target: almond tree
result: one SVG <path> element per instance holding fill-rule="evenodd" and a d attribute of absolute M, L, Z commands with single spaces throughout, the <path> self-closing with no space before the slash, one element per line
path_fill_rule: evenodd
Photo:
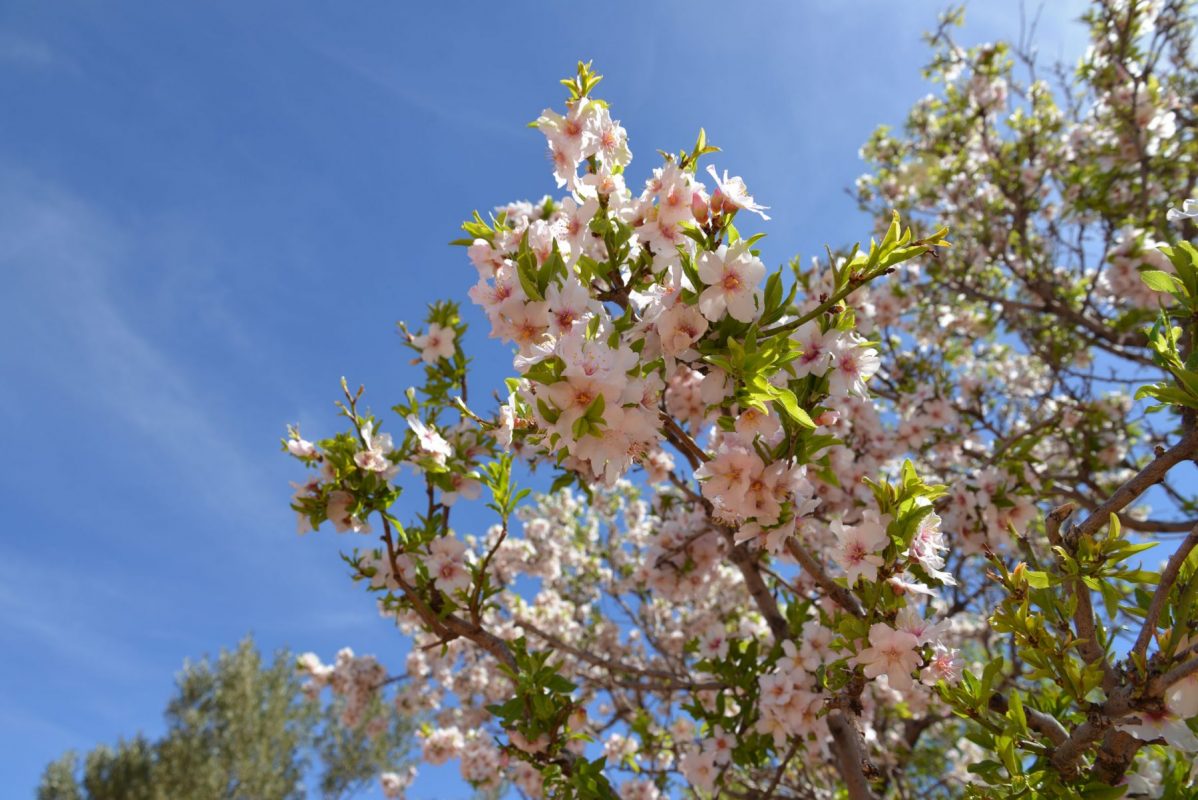
<path fill-rule="evenodd" d="M 880 130 L 863 151 L 874 167 L 858 186 L 863 205 L 880 217 L 874 240 L 770 272 L 755 247 L 768 218 L 741 178 L 717 171 L 705 135 L 632 184 L 627 133 L 594 91 L 600 79 L 586 63 L 568 80 L 565 108 L 544 111 L 534 124 L 547 138 L 559 197 L 511 204 L 465 222 L 463 245 L 479 279 L 469 295 L 515 358 L 497 409 L 468 398 L 463 316 L 454 301 L 434 302 L 421 329 L 400 328 L 424 365 L 424 379 L 384 416 L 343 381 L 345 431 L 312 443 L 292 428 L 283 446 L 313 472 L 293 495 L 301 532 L 324 526 L 363 537 L 344 557 L 350 572 L 413 642 L 406 664 L 385 691 L 400 712 L 429 714 L 421 755 L 432 765 L 459 758 L 462 777 L 478 789 L 536 797 L 653 798 L 682 795 L 760 798 L 1185 796 L 1198 740 L 1198 509 L 1184 463 L 1198 455 L 1198 358 L 1190 354 L 1198 318 L 1198 252 L 1188 242 L 1190 205 L 1168 212 L 1194 189 L 1196 76 L 1189 58 L 1191 22 L 1184 3 L 1098 2 L 1088 18 L 1095 43 L 1077 73 L 1042 82 L 1027 47 L 957 47 L 951 13 L 931 39 L 938 94 L 918 103 L 903 133 Z M 304 662 L 313 690 L 372 697 L 380 681 L 357 678 L 354 658 L 324 667 L 314 655 Z M 485 494 L 496 521 L 487 531 L 457 533 L 452 507 Z M 554 476 L 550 490 L 534 496 L 514 483 L 518 466 Z M 401 496 L 400 469 L 414 470 L 425 491 L 414 505 Z M 399 798 L 409 778 L 383 774 L 384 791 Z"/>

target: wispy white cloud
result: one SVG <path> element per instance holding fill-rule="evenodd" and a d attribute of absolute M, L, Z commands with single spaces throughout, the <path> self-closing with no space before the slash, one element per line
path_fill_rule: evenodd
<path fill-rule="evenodd" d="M 7 429 L 37 431 L 23 439 L 43 452 L 60 452 L 70 459 L 70 472 L 84 482 L 97 473 L 127 474 L 120 479 L 145 495 L 148 506 L 176 508 L 177 516 L 155 518 L 142 512 L 136 494 L 116 498 L 111 506 L 62 512 L 51 508 L 42 521 L 43 533 L 69 543 L 82 535 L 106 537 L 113 542 L 112 563 L 127 565 L 99 578 L 130 593 L 126 600 L 73 594 L 75 606 L 47 602 L 18 605 L 21 593 L 0 603 L 0 627 L 9 626 L 52 647 L 67 648 L 72 637 L 58 633 L 58 622 L 94 608 L 123 608 L 136 619 L 134 641 L 157 640 L 177 631 L 170 612 L 153 601 L 176 592 L 192 597 L 227 593 L 222 583 L 261 575 L 261 589 L 240 586 L 233 594 L 250 602 L 290 584 L 326 592 L 342 579 L 325 549 L 296 544 L 286 494 L 270 462 L 279 460 L 268 431 L 246 433 L 234 424 L 244 393 L 235 376 L 257 371 L 257 357 L 241 351 L 248 334 L 241 328 L 217 350 L 231 361 L 225 370 L 191 349 L 206 336 L 182 336 L 186 320 L 237 320 L 236 308 L 225 307 L 219 293 L 200 298 L 205 281 L 164 282 L 154 265 L 170 258 L 160 233 L 150 246 L 137 227 L 120 224 L 79 197 L 47 181 L 0 164 L 0 311 L 0 414 Z M 46 489 L 45 477 L 10 460 L 0 479 L 14 495 L 39 496 L 38 502 L 57 502 L 58 490 Z M 47 585 L 85 583 L 95 569 L 65 558 L 54 565 L 60 576 Z M 17 535 L 0 535 L 0 563 L 14 561 L 10 554 L 31 553 Z M 129 635 L 129 621 L 103 612 L 92 624 L 121 636 Z M 98 513 L 97 531 L 84 534 L 76 520 Z M 137 552 L 142 541 L 154 543 L 156 558 L 169 558 L 163 564 Z M 277 607 L 263 601 L 260 612 L 278 619 Z M 159 305 L 157 314 L 137 313 L 146 301 Z M 177 611 L 194 614 L 196 601 L 188 598 Z M 199 304 L 207 309 L 183 318 L 183 310 Z M 162 322 L 160 340 L 147 319 Z M 270 625 L 272 619 L 256 619 L 247 624 Z M 134 518 L 147 528 L 128 527 Z M 195 258 L 181 251 L 179 262 Z"/>
<path fill-rule="evenodd" d="M 396 61 L 384 62 L 365 53 L 336 48 L 324 43 L 309 43 L 310 48 L 329 62 L 359 77 L 376 88 L 429 115 L 452 123 L 463 128 L 481 131 L 490 135 L 513 139 L 525 137 L 526 131 L 495 119 L 475 108 L 469 108 L 441 99 L 454 93 L 441 91 L 435 87 L 422 91 L 419 87 L 429 87 L 429 72 L 424 68 L 416 70 Z"/>
<path fill-rule="evenodd" d="M 261 522 L 274 518 L 267 502 L 274 494 L 253 458 L 224 430 L 203 402 L 207 387 L 198 384 L 180 363 L 132 322 L 128 310 L 149 293 L 128 290 L 117 278 L 118 267 L 134 245 L 119 229 L 78 198 L 50 184 L 14 170 L 0 169 L 0 269 L 9 288 L 0 299 L 0 327 L 8 340 L 0 362 L 24 377 L 27 389 L 60 393 L 88 420 L 116 422 L 130 434 L 129 451 L 158 463 L 161 473 L 189 482 L 189 494 L 200 497 L 230 517 Z"/>
<path fill-rule="evenodd" d="M 9 458 L 0 470 L 0 482 L 12 497 L 32 497 L 28 507 L 47 506 L 31 532 L 10 525 L 0 536 L 0 651 L 32 655 L 5 668 L 30 690 L 0 709 L 0 720 L 43 719 L 42 709 L 55 707 L 47 677 L 69 675 L 76 668 L 118 693 L 87 693 L 73 700 L 103 719 L 118 721 L 128 712 L 112 699 L 133 685 L 162 677 L 162 654 L 225 643 L 207 641 L 213 629 L 286 627 L 293 617 L 268 598 L 301 585 L 316 596 L 330 597 L 341 578 L 324 549 L 302 548 L 293 541 L 284 487 L 274 485 L 266 463 L 276 456 L 264 435 L 248 442 L 232 431 L 227 417 L 239 390 L 233 380 L 239 368 L 200 366 L 170 314 L 189 300 L 173 296 L 197 284 L 184 282 L 162 292 L 138 227 L 121 224 L 81 198 L 45 180 L 0 164 L 0 384 L 0 422 L 27 447 L 64 455 L 62 475 L 23 467 L 20 459 Z M 73 480 L 90 482 L 98 472 L 120 473 L 155 506 L 177 506 L 181 522 L 137 514 L 137 495 L 117 497 L 110 506 L 66 510 L 53 507 Z M 157 339 L 138 306 L 146 302 L 160 303 L 173 339 Z M 340 630 L 351 623 L 332 600 L 316 631 Z M 219 607 L 223 616 L 195 629 L 206 605 Z M 60 542 L 61 552 L 51 560 L 33 554 L 50 552 L 49 541 Z M 193 537 L 162 548 L 163 539 L 184 533 Z M 153 556 L 141 552 L 142 541 L 158 543 Z M 244 609 L 246 620 L 228 618 L 233 606 Z M 62 742 L 46 716 L 46 734 Z M 129 526 L 132 519 L 147 520 L 145 529 Z M 150 249 L 164 258 L 160 241 Z M 76 524 L 94 514 L 96 524 Z M 221 305 L 215 295 L 202 302 Z"/>
<path fill-rule="evenodd" d="M 0 697 L 0 729 L 10 731 L 19 731 L 21 737 L 63 742 L 70 742 L 77 739 L 77 732 L 71 727 L 45 716 L 30 712 L 12 703 L 12 701 Z"/>
<path fill-rule="evenodd" d="M 152 674 L 146 662 L 138 656 L 131 642 L 105 633 L 100 621 L 87 613 L 87 609 L 103 605 L 109 607 L 127 605 L 131 598 L 122 598 L 112 584 L 84 571 L 75 571 L 67 582 L 63 570 L 53 565 L 39 564 L 9 551 L 0 562 L 0 619 L 4 620 L 0 641 L 15 649 L 18 641 L 25 647 L 35 647 L 53 653 L 57 664 L 76 667 L 80 673 L 108 679 L 117 678 L 124 682 L 135 682 Z"/>
<path fill-rule="evenodd" d="M 60 59 L 50 47 L 43 42 L 22 37 L 10 32 L 0 32 L 0 62 L 5 62 L 28 68 L 48 68 L 60 63 Z"/>

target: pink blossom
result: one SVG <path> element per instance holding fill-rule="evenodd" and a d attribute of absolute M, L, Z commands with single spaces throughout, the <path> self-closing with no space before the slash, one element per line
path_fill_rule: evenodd
<path fill-rule="evenodd" d="M 1130 734 L 1141 741 L 1148 742 L 1163 739 L 1169 744 L 1187 753 L 1198 752 L 1198 739 L 1190 730 L 1183 719 L 1165 709 L 1140 711 L 1130 719 L 1117 724 L 1116 729 Z"/>
<path fill-rule="evenodd" d="M 798 653 L 798 658 L 805 669 L 813 672 L 831 657 L 830 645 L 834 637 L 834 632 L 818 623 L 810 622 L 803 628 L 803 640 Z"/>
<path fill-rule="evenodd" d="M 923 684 L 933 686 L 939 681 L 944 680 L 948 685 L 953 685 L 959 682 L 964 665 L 964 661 L 958 650 L 936 643 L 933 647 L 933 652 L 926 667 L 920 672 L 920 679 Z"/>
<path fill-rule="evenodd" d="M 446 506 L 453 506 L 460 497 L 469 500 L 475 500 L 481 495 L 482 485 L 477 479 L 456 472 L 448 477 L 454 489 L 441 492 L 441 503 Z"/>
<path fill-rule="evenodd" d="M 752 196 L 748 193 L 746 185 L 742 178 L 738 176 L 729 178 L 726 169 L 721 180 L 714 166 L 709 164 L 707 170 L 717 185 L 717 189 L 713 194 L 711 204 L 713 209 L 721 205 L 723 210 L 732 212 L 741 209 L 757 214 L 765 221 L 771 218 L 763 212 L 770 207 L 758 205 Z"/>
<path fill-rule="evenodd" d="M 707 626 L 699 638 L 699 653 L 702 658 L 706 658 L 719 660 L 727 657 L 729 646 L 729 638 L 725 626 L 722 622 L 716 621 Z"/>
<path fill-rule="evenodd" d="M 696 307 L 679 302 L 666 309 L 658 318 L 656 323 L 663 353 L 671 357 L 692 358 L 697 355 L 689 348 L 699 340 L 708 329 L 708 321 Z"/>
<path fill-rule="evenodd" d="M 853 526 L 847 526 L 839 519 L 831 521 L 830 527 L 837 540 L 837 547 L 833 552 L 833 559 L 844 569 L 849 586 L 854 586 L 860 577 L 873 581 L 877 579 L 877 570 L 883 563 L 880 553 L 889 542 L 885 523 L 879 519 L 876 512 L 870 511 L 865 514 L 860 522 Z"/>
<path fill-rule="evenodd" d="M 1198 200 L 1192 199 L 1187 199 L 1183 201 L 1181 209 L 1171 208 L 1167 211 L 1166 217 L 1169 222 L 1176 222 L 1188 219 L 1198 218 Z"/>
<path fill-rule="evenodd" d="M 604 171 L 609 173 L 616 168 L 621 168 L 626 166 L 631 162 L 632 155 L 627 142 L 627 133 L 618 121 L 612 120 L 608 108 L 600 106 L 595 109 L 596 125 L 596 138 L 595 153 Z"/>
<path fill-rule="evenodd" d="M 480 278 L 485 279 L 493 277 L 497 271 L 504 263 L 503 254 L 484 239 L 476 239 L 468 248 L 468 257 L 478 271 Z"/>
<path fill-rule="evenodd" d="M 875 678 L 883 674 L 887 675 L 889 686 L 901 692 L 910 691 L 913 686 L 912 673 L 918 666 L 921 658 L 917 650 L 917 639 L 913 634 L 892 628 L 884 623 L 875 623 L 870 627 L 869 638 L 870 646 L 859 653 L 854 659 L 857 664 L 863 666 L 866 677 Z"/>
<path fill-rule="evenodd" d="M 950 573 L 943 571 L 945 560 L 939 553 L 949 550 L 940 529 L 941 518 L 932 512 L 922 518 L 909 546 L 908 556 L 918 562 L 931 578 L 947 585 L 956 585 L 957 581 Z"/>
<path fill-rule="evenodd" d="M 289 439 L 286 446 L 290 454 L 298 458 L 304 459 L 314 457 L 317 451 L 314 445 L 310 442 L 300 438 Z"/>
<path fill-rule="evenodd" d="M 1184 719 L 1192 718 L 1198 715 L 1198 673 L 1192 673 L 1171 686 L 1166 690 L 1165 699 L 1166 708 L 1171 712 Z"/>
<path fill-rule="evenodd" d="M 504 341 L 516 343 L 522 354 L 529 354 L 533 348 L 546 342 L 551 321 L 547 303 L 540 301 L 508 305 L 504 312 L 503 318 L 495 323 L 495 334 Z"/>
<path fill-rule="evenodd" d="M 822 332 L 818 321 L 812 320 L 799 327 L 790 337 L 800 345 L 800 355 L 791 365 L 796 377 L 803 377 L 810 374 L 818 376 L 823 376 L 831 365 L 833 353 L 838 337 L 834 331 Z"/>
<path fill-rule="evenodd" d="M 422 452 L 432 457 L 438 464 L 444 464 L 446 460 L 453 452 L 451 447 L 445 439 L 431 426 L 424 424 L 416 415 L 411 415 L 406 418 L 408 426 L 416 435 L 417 445 Z"/>
<path fill-rule="evenodd" d="M 547 137 L 558 187 L 573 186 L 577 176 L 577 168 L 583 159 L 594 153 L 598 140 L 597 121 L 593 112 L 596 107 L 585 97 L 573 103 L 564 117 L 549 109 L 545 110 L 535 124 Z"/>
<path fill-rule="evenodd" d="M 393 449 L 392 437 L 388 434 L 375 434 L 373 424 L 368 423 L 360 429 L 361 436 L 366 445 L 366 449 L 355 453 L 354 460 L 358 467 L 366 471 L 379 473 L 387 480 L 393 478 L 399 469 L 387 456 Z"/>
<path fill-rule="evenodd" d="M 841 396 L 852 394 L 865 399 L 869 397 L 864 383 L 877 372 L 880 366 L 880 360 L 876 351 L 855 334 L 850 334 L 839 340 L 832 356 L 834 369 L 829 378 L 829 391 L 832 395 Z"/>
<path fill-rule="evenodd" d="M 702 465 L 694 474 L 701 483 L 702 493 L 722 510 L 736 517 L 749 517 L 746 496 L 750 483 L 765 467 L 756 453 L 739 446 L 721 447 L 714 457 Z"/>
<path fill-rule="evenodd" d="M 353 531 L 359 533 L 371 533 L 371 528 L 369 523 L 351 514 L 350 510 L 355 502 L 353 495 L 346 491 L 336 490 L 329 493 L 326 508 L 326 515 L 338 533 Z"/>
<path fill-rule="evenodd" d="M 679 768 L 690 785 L 702 792 L 709 792 L 714 788 L 719 769 L 715 761 L 715 752 L 695 749 L 685 754 L 679 761 Z"/>
<path fill-rule="evenodd" d="M 773 442 L 775 437 L 782 432 L 781 424 L 777 416 L 766 410 L 749 407 L 742 410 L 735 420 L 735 429 L 737 434 L 743 437 L 748 441 L 759 435 L 768 441 Z"/>
<path fill-rule="evenodd" d="M 664 224 L 674 224 L 692 218 L 691 201 L 693 192 L 690 175 L 672 162 L 658 172 L 656 181 L 659 200 L 657 208 L 659 220 Z"/>
<path fill-rule="evenodd" d="M 575 324 L 588 318 L 592 312 L 590 295 L 577 278 L 568 275 L 561 283 L 553 282 L 546 290 L 545 294 L 550 322 L 550 329 L 553 334 L 558 336 L 571 330 Z"/>
<path fill-rule="evenodd" d="M 450 535 L 434 539 L 429 546 L 430 555 L 424 561 L 430 577 L 435 580 L 438 588 L 447 594 L 470 588 L 472 578 L 466 563 L 467 550 L 464 543 Z"/>
<path fill-rule="evenodd" d="M 465 745 L 465 739 L 458 727 L 452 726 L 444 728 L 436 728 L 426 734 L 422 746 L 422 759 L 433 766 L 443 764 L 450 759 L 458 756 Z"/>
<path fill-rule="evenodd" d="M 292 497 L 292 506 L 297 516 L 297 534 L 301 535 L 313 531 L 309 515 L 303 506 L 295 508 L 302 500 L 319 497 L 321 492 L 321 482 L 319 477 L 313 476 L 303 483 L 289 482 L 295 491 Z"/>
<path fill-rule="evenodd" d="M 722 245 L 714 252 L 704 252 L 697 260 L 697 270 L 700 278 L 707 287 L 699 297 L 699 308 L 709 321 L 718 322 L 726 313 L 741 322 L 751 322 L 756 316 L 760 293 L 759 285 L 766 272 L 764 264 L 755 256 L 750 253 L 746 244 L 742 241 L 730 246 Z"/>
<path fill-rule="evenodd" d="M 431 364 L 440 359 L 451 359 L 455 352 L 455 343 L 456 333 L 452 327 L 447 327 L 434 323 L 430 323 L 428 330 L 425 334 L 417 335 L 412 337 L 412 344 L 421 350 L 421 359 L 427 364 Z"/>
<path fill-rule="evenodd" d="M 900 610 L 896 616 L 895 627 L 910 633 L 915 636 L 919 645 L 928 644 L 940 638 L 947 625 L 944 620 L 934 622 L 921 616 L 912 606 L 906 606 Z"/>
<path fill-rule="evenodd" d="M 559 210 L 555 217 L 561 243 L 567 245 L 567 265 L 573 265 L 594 240 L 589 224 L 595 216 L 599 206 L 598 200 L 593 198 L 585 200 L 580 204 L 571 197 L 567 197 L 562 202 Z"/>
<path fill-rule="evenodd" d="M 385 772 L 380 775 L 380 783 L 384 796 L 390 800 L 402 800 L 406 789 L 410 786 L 416 775 L 416 767 L 409 767 L 403 775 L 393 772 Z"/>

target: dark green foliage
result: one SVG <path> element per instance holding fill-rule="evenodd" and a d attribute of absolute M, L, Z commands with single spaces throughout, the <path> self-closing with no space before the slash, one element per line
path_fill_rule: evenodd
<path fill-rule="evenodd" d="M 412 728 L 407 720 L 393 718 L 382 735 L 372 739 L 361 729 L 350 729 L 337 722 L 338 704 L 323 705 L 304 696 L 292 653 L 281 652 L 267 665 L 249 637 L 233 651 L 223 651 L 217 659 L 185 664 L 165 712 L 168 732 L 156 742 L 139 735 L 114 746 L 100 745 L 81 759 L 72 751 L 47 766 L 37 793 L 37 800 L 299 800 L 308 796 L 307 786 L 317 786 L 321 797 L 331 800 L 352 795 L 386 769 L 397 767 L 404 757 Z"/>

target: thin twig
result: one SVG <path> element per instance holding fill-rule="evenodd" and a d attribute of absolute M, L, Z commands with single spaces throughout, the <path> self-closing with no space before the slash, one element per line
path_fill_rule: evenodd
<path fill-rule="evenodd" d="M 785 545 L 788 552 L 799 563 L 802 568 L 831 599 L 848 612 L 857 617 L 863 617 L 863 610 L 856 598 L 848 589 L 839 585 L 826 573 L 822 567 L 801 545 L 794 537 L 787 539 Z"/>
<path fill-rule="evenodd" d="M 1198 543 L 1198 526 L 1195 526 L 1171 557 L 1162 573 L 1156 590 L 1153 596 L 1146 616 L 1131 652 L 1133 659 L 1143 659 L 1167 601 L 1170 590 L 1176 582 L 1182 565 L 1190 553 Z"/>

